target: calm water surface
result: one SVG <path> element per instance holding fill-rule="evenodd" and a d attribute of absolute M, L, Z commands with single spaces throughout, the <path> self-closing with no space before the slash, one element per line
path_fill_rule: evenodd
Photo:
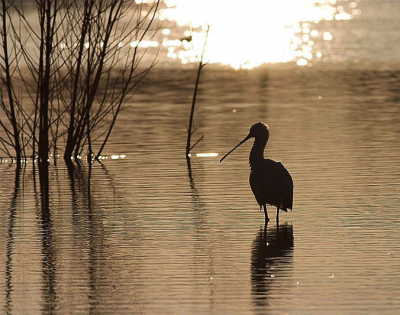
<path fill-rule="evenodd" d="M 121 118 L 106 153 L 125 154 L 127 158 L 94 163 L 90 169 L 86 162 L 69 169 L 60 161 L 50 168 L 50 196 L 48 205 L 41 202 L 39 183 L 35 181 L 31 164 L 17 175 L 13 164 L 1 164 L 0 287 L 0 314 L 79 313 L 110 314 L 208 314 L 334 314 L 343 313 L 396 314 L 400 308 L 400 220 L 398 216 L 400 200 L 400 68 L 390 61 L 378 63 L 323 63 L 304 68 L 288 65 L 265 66 L 251 71 L 237 71 L 210 65 L 204 72 L 195 119 L 198 130 L 194 137 L 206 136 L 193 153 L 216 152 L 220 157 L 192 157 L 190 170 L 184 157 L 185 135 L 195 69 L 156 67 Z M 267 157 L 282 161 L 294 179 L 294 212 L 282 213 L 279 227 L 272 220 L 265 230 L 263 219 L 248 184 L 250 142 L 245 144 L 220 165 L 219 158 L 247 135 L 249 127 L 258 120 L 270 124 L 271 135 L 266 152 Z"/>

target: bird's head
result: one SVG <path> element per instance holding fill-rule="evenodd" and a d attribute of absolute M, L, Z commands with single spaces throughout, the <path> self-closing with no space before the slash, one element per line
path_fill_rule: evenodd
<path fill-rule="evenodd" d="M 247 137 L 249 138 L 253 137 L 262 139 L 267 140 L 269 139 L 269 126 L 266 124 L 262 122 L 257 122 L 259 123 L 254 124 L 250 129 L 249 135 Z"/>
<path fill-rule="evenodd" d="M 250 129 L 250 131 L 248 135 L 237 145 L 226 154 L 220 161 L 221 162 L 231 153 L 237 148 L 241 145 L 248 140 L 253 137 L 260 140 L 267 142 L 269 138 L 269 129 L 268 125 L 262 122 L 261 122 L 254 124 Z"/>

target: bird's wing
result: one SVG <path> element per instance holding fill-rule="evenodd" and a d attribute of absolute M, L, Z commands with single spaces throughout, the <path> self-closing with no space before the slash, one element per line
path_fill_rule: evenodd
<path fill-rule="evenodd" d="M 284 208 L 292 209 L 293 201 L 293 182 L 292 178 L 290 174 L 281 162 L 276 162 L 269 159 L 265 159 L 263 171 L 264 171 L 263 177 L 265 180 L 265 184 L 273 196 L 279 196 L 279 200 L 278 204 Z M 269 197 L 272 198 L 272 196 Z"/>
<path fill-rule="evenodd" d="M 280 162 L 276 162 L 278 166 L 278 167 L 283 174 L 286 174 L 284 175 L 287 179 L 288 183 L 290 183 L 291 188 L 293 189 L 294 185 L 293 186 L 293 181 L 291 176 L 287 169 L 283 166 L 283 164 L 279 161 Z"/>
<path fill-rule="evenodd" d="M 286 168 L 285 168 L 281 162 L 276 162 L 277 168 L 280 174 L 279 173 L 279 178 L 281 178 L 280 183 L 281 181 L 280 187 L 281 193 L 283 197 L 285 207 L 292 209 L 293 205 L 293 189 L 294 187 L 293 180 L 290 174 Z"/>

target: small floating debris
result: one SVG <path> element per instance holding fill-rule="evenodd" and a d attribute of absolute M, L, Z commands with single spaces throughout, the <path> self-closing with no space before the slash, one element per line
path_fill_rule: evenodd
<path fill-rule="evenodd" d="M 126 158 L 126 155 L 122 154 L 123 155 L 111 155 L 111 159 L 122 159 Z"/>
<path fill-rule="evenodd" d="M 330 277 L 329 275 L 329 278 L 334 278 L 335 276 L 333 273 Z"/>

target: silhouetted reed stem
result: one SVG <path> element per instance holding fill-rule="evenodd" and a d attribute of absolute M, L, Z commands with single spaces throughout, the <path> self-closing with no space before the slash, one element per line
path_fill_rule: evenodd
<path fill-rule="evenodd" d="M 196 130 L 194 127 L 194 112 L 196 101 L 202 68 L 204 67 L 203 60 L 209 32 L 209 25 L 208 27 L 202 53 L 200 59 L 197 74 L 193 97 L 192 102 L 191 110 L 189 120 L 187 140 L 186 149 L 186 158 L 189 159 L 189 154 L 192 149 L 203 139 L 204 135 L 197 141 L 196 141 L 194 145 L 191 146 L 191 139 Z"/>
<path fill-rule="evenodd" d="M 194 91 L 192 102 L 191 111 L 189 121 L 188 132 L 186 150 L 186 155 L 188 158 L 191 148 L 192 150 L 191 143 L 191 137 L 195 130 L 193 127 L 193 122 L 194 112 L 199 83 L 200 79 L 201 72 L 203 65 L 201 60 L 199 63 Z M 193 129 L 194 131 L 191 130 Z"/>

